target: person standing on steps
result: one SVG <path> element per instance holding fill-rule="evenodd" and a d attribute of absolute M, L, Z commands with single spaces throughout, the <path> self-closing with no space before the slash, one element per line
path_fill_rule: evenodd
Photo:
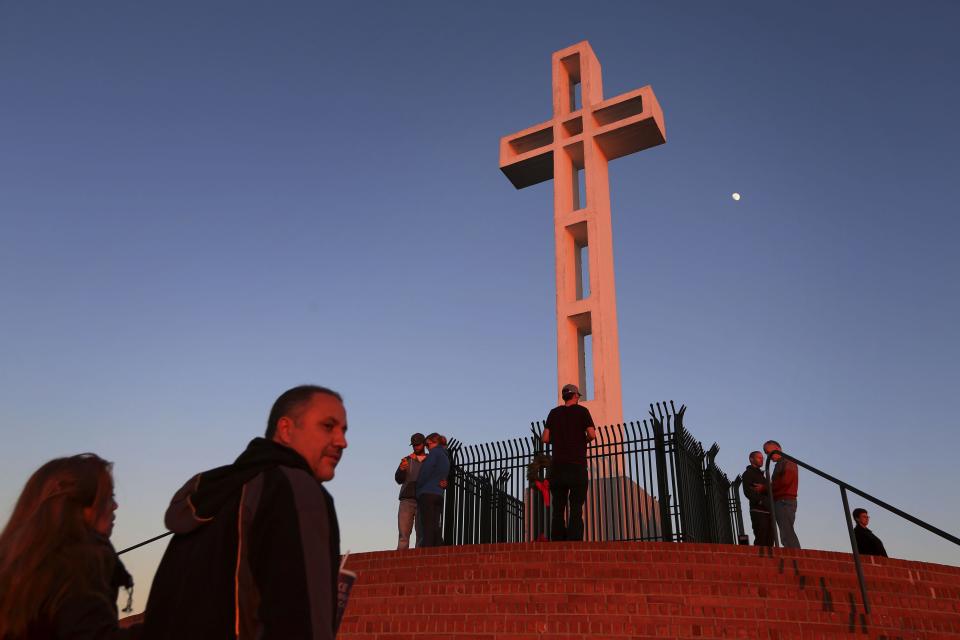
<path fill-rule="evenodd" d="M 799 540 L 795 530 L 795 523 L 797 507 L 798 483 L 798 466 L 794 462 L 784 459 L 778 454 L 771 454 L 771 452 L 781 450 L 781 446 L 777 441 L 769 440 L 764 444 L 763 449 L 770 459 L 776 463 L 770 480 L 773 489 L 774 513 L 782 544 L 786 548 L 801 548 Z"/>
<path fill-rule="evenodd" d="M 399 496 L 398 523 L 399 536 L 397 550 L 404 550 L 410 548 L 410 536 L 415 526 L 417 546 L 422 545 L 423 541 L 423 535 L 421 521 L 417 513 L 416 483 L 419 476 L 421 466 L 427 456 L 425 450 L 425 436 L 421 433 L 415 433 L 411 436 L 410 443 L 414 451 L 402 459 L 398 468 L 395 473 L 395 481 L 401 485 Z"/>
<path fill-rule="evenodd" d="M 563 404 L 551 410 L 547 418 L 541 442 L 553 444 L 553 453 L 549 479 L 551 499 L 551 541 L 583 540 L 583 506 L 586 498 L 588 483 L 588 474 L 586 458 L 587 445 L 596 438 L 595 426 L 589 410 L 579 404 L 581 395 L 576 385 L 568 384 L 561 389 Z M 569 517 L 565 519 L 565 512 L 569 506 Z"/>
<path fill-rule="evenodd" d="M 752 451 L 749 457 L 749 463 L 742 475 L 742 489 L 745 496 L 749 500 L 751 522 L 756 546 L 773 546 L 773 538 L 770 517 L 770 506 L 768 492 L 768 484 L 762 470 L 764 458 L 762 451 Z"/>
<path fill-rule="evenodd" d="M 441 525 L 443 506 L 443 491 L 450 467 L 450 461 L 445 449 L 441 445 L 441 434 L 431 433 L 426 439 L 426 444 L 429 451 L 427 458 L 422 464 L 416 484 L 417 510 L 422 522 L 424 537 L 424 544 L 418 543 L 418 547 L 431 547 L 443 545 Z"/>

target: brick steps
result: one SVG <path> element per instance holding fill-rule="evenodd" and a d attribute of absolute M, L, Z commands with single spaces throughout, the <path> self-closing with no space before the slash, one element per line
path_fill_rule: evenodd
<path fill-rule="evenodd" d="M 809 638 L 834 638 L 855 634 L 875 638 L 948 638 L 957 637 L 948 622 L 922 621 L 918 626 L 895 619 L 886 623 L 874 621 L 865 622 L 856 614 L 839 613 L 818 621 L 781 619 L 775 622 L 768 618 L 709 618 L 690 616 L 635 616 L 590 618 L 579 615 L 539 617 L 531 616 L 491 616 L 479 618 L 440 618 L 427 621 L 407 620 L 377 620 L 365 621 L 349 632 L 345 625 L 338 637 L 356 640 L 380 640 L 406 638 L 422 638 L 434 634 L 438 637 L 463 639 L 468 638 L 498 639 L 571 637 L 576 638 L 633 638 L 639 636 L 652 636 L 664 638 Z"/>
<path fill-rule="evenodd" d="M 899 560 L 867 559 L 865 571 L 873 612 L 864 616 L 851 555 L 828 552 L 760 549 L 736 546 L 621 542 L 617 543 L 526 543 L 510 545 L 478 545 L 352 555 L 347 566 L 359 574 L 339 637 L 350 640 L 505 640 L 510 638 L 595 639 L 658 637 L 691 638 L 829 638 L 852 635 L 895 638 L 960 638 L 960 568 Z"/>

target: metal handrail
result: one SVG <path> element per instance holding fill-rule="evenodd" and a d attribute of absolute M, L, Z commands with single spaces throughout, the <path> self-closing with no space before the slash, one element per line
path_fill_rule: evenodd
<path fill-rule="evenodd" d="M 847 494 L 848 490 L 873 503 L 955 544 L 960 545 L 960 538 L 944 531 L 853 486 L 830 475 L 780 450 L 776 449 L 768 453 L 765 468 L 765 473 L 768 480 L 768 494 L 771 507 L 771 525 L 774 536 L 774 544 L 780 546 L 779 533 L 775 515 L 772 480 L 770 476 L 770 464 L 775 456 L 779 456 L 798 465 L 835 484 L 840 488 L 842 503 L 854 561 L 863 602 L 865 613 L 869 613 L 870 609 L 866 586 L 859 552 L 856 541 Z"/>

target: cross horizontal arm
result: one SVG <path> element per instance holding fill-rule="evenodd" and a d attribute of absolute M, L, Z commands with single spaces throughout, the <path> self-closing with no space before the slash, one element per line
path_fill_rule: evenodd
<path fill-rule="evenodd" d="M 514 186 L 518 189 L 551 179 L 553 175 L 553 121 L 551 120 L 501 138 L 500 149 L 500 168 Z"/>
<path fill-rule="evenodd" d="M 517 189 L 529 186 L 552 179 L 554 170 L 553 155 L 558 147 L 583 143 L 588 139 L 595 140 L 600 151 L 608 161 L 664 143 L 665 133 L 663 114 L 651 87 L 647 86 L 536 125 L 502 138 L 500 145 L 500 169 Z"/>
<path fill-rule="evenodd" d="M 602 153 L 608 161 L 661 144 L 665 142 L 665 128 L 662 110 L 650 85 L 641 88 L 604 101 L 594 106 L 591 110 L 592 119 L 595 127 L 593 134 Z"/>

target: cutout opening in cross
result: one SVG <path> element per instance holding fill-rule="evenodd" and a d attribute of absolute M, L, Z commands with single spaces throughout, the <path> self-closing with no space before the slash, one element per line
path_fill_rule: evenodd
<path fill-rule="evenodd" d="M 570 317 L 571 329 L 576 330 L 577 358 L 577 384 L 581 392 L 582 400 L 595 400 L 594 381 L 594 358 L 592 337 L 593 333 L 592 313 L 588 311 Z"/>
<path fill-rule="evenodd" d="M 570 164 L 571 176 L 571 210 L 576 211 L 587 207 L 587 197 L 584 146 L 582 142 L 576 142 L 565 147 L 566 154 Z"/>
<path fill-rule="evenodd" d="M 563 58 L 561 62 L 566 74 L 567 94 L 568 98 L 566 106 L 568 112 L 576 111 L 582 108 L 581 62 L 579 53 Z"/>
<path fill-rule="evenodd" d="M 585 244 L 583 245 L 575 245 L 576 279 L 577 277 L 577 300 L 589 299 L 590 293 L 589 260 L 589 246 Z"/>
<path fill-rule="evenodd" d="M 583 121 L 582 116 L 575 116 L 562 123 L 564 136 L 566 138 L 572 137 L 581 134 L 583 130 Z"/>
<path fill-rule="evenodd" d="M 587 222 L 583 221 L 566 227 L 572 247 L 572 252 L 574 260 L 575 300 L 583 300 L 590 296 L 589 242 Z"/>
<path fill-rule="evenodd" d="M 593 355 L 592 334 L 578 329 L 579 372 L 579 382 L 578 386 L 581 392 L 581 396 L 582 400 L 587 401 L 594 398 L 593 383 Z"/>
<path fill-rule="evenodd" d="M 510 147 L 516 155 L 521 155 L 537 149 L 545 147 L 553 143 L 553 127 L 547 127 L 514 139 L 509 142 Z"/>

